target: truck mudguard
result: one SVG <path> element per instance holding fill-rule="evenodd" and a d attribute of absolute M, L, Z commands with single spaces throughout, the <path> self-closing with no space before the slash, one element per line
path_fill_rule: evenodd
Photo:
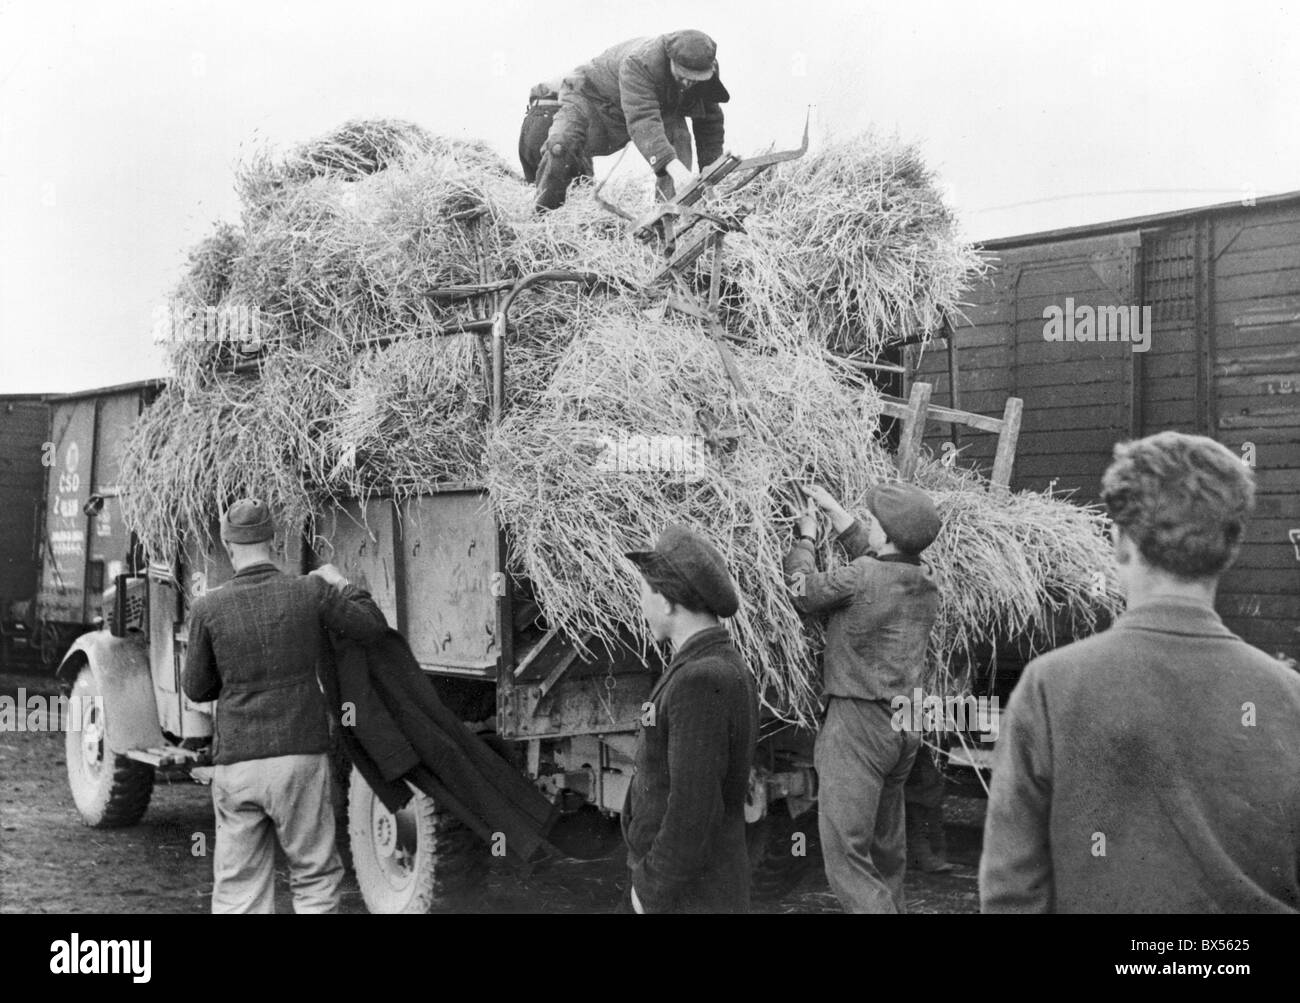
<path fill-rule="evenodd" d="M 133 749 L 157 748 L 166 744 L 160 726 L 147 648 L 134 638 L 116 638 L 105 629 L 84 634 L 73 643 L 58 670 L 57 677 L 69 686 L 74 683 L 82 667 L 88 665 L 96 680 L 103 703 L 106 746 L 117 754 Z"/>

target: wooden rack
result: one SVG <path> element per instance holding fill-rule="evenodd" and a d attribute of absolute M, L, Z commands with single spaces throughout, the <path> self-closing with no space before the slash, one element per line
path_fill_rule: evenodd
<path fill-rule="evenodd" d="M 883 396 L 883 412 L 902 421 L 898 458 L 899 474 L 905 480 L 910 480 L 916 471 L 927 420 L 959 424 L 999 435 L 991 479 L 994 485 L 1009 488 L 1020 428 L 1023 405 L 1022 398 L 1008 397 L 1002 419 L 930 404 L 932 385 L 924 382 L 913 383 L 908 400 L 887 395 Z"/>

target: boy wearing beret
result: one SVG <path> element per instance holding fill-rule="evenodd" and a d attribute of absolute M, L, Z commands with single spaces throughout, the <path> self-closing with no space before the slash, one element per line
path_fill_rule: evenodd
<path fill-rule="evenodd" d="M 670 526 L 660 537 L 653 551 L 626 554 L 641 572 L 641 607 L 655 642 L 672 644 L 673 657 L 649 696 L 638 738 L 634 773 L 622 814 L 622 828 L 628 847 L 632 906 L 638 912 L 746 912 L 749 904 L 749 871 L 744 806 L 757 732 L 758 704 L 755 681 L 719 620 L 736 614 L 739 597 L 721 554 L 708 541 L 682 526 Z"/>
<path fill-rule="evenodd" d="M 893 728 L 891 700 L 898 695 L 910 695 L 922 678 L 929 635 L 938 611 L 938 591 L 918 557 L 940 532 L 940 518 L 929 495 L 915 486 L 894 483 L 875 486 L 867 495 L 868 518 L 856 519 L 822 486 L 806 487 L 810 510 L 796 520 L 797 539 L 785 559 L 785 571 L 800 612 L 828 614 L 823 669 L 827 711 L 816 741 L 815 758 L 819 784 L 819 829 L 828 882 L 845 910 L 853 912 L 888 913 L 905 911 L 903 884 L 906 861 L 904 787 L 921 741 L 919 734 Z M 814 505 L 827 514 L 851 563 L 828 572 L 816 572 Z"/>

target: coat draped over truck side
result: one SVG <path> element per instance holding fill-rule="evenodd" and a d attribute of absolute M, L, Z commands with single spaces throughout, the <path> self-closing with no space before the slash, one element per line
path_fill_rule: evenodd
<path fill-rule="evenodd" d="M 412 795 L 406 781 L 445 806 L 489 844 L 497 832 L 504 835 L 507 858 L 519 864 L 530 864 L 547 851 L 546 839 L 558 811 L 519 770 L 505 760 L 445 706 L 400 633 L 391 628 L 375 642 L 361 644 L 333 634 L 333 658 L 322 672 L 322 682 L 340 729 L 344 750 L 379 798 L 391 812 L 405 805 Z"/>

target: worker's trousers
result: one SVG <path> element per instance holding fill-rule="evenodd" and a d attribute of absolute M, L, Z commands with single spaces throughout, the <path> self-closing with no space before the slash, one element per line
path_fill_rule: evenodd
<path fill-rule="evenodd" d="M 819 827 L 825 870 L 831 888 L 846 911 L 858 913 L 905 912 L 903 885 L 906 866 L 904 786 L 921 742 L 919 733 L 894 729 L 890 707 L 886 702 L 832 697 L 814 749 L 819 788 Z"/>
<path fill-rule="evenodd" d="M 576 177 L 592 174 L 592 157 L 611 155 L 626 146 L 630 138 L 626 130 L 606 121 L 578 91 L 566 85 L 561 91 L 560 102 L 542 148 L 536 170 L 537 187 L 536 204 L 539 209 L 555 209 L 564 203 L 569 185 Z M 667 137 L 684 167 L 691 169 L 693 162 L 693 138 L 685 118 L 679 115 L 663 113 L 662 122 Z M 673 181 L 665 174 L 659 174 L 656 185 L 657 197 L 670 200 L 674 194 Z"/>
<path fill-rule="evenodd" d="M 335 825 L 331 799 L 331 776 L 329 756 L 320 754 L 271 757 L 215 766 L 212 787 L 216 824 L 212 913 L 274 913 L 274 850 L 277 838 L 288 860 L 294 907 L 296 913 L 337 913 L 343 869 L 335 844 Z"/>

